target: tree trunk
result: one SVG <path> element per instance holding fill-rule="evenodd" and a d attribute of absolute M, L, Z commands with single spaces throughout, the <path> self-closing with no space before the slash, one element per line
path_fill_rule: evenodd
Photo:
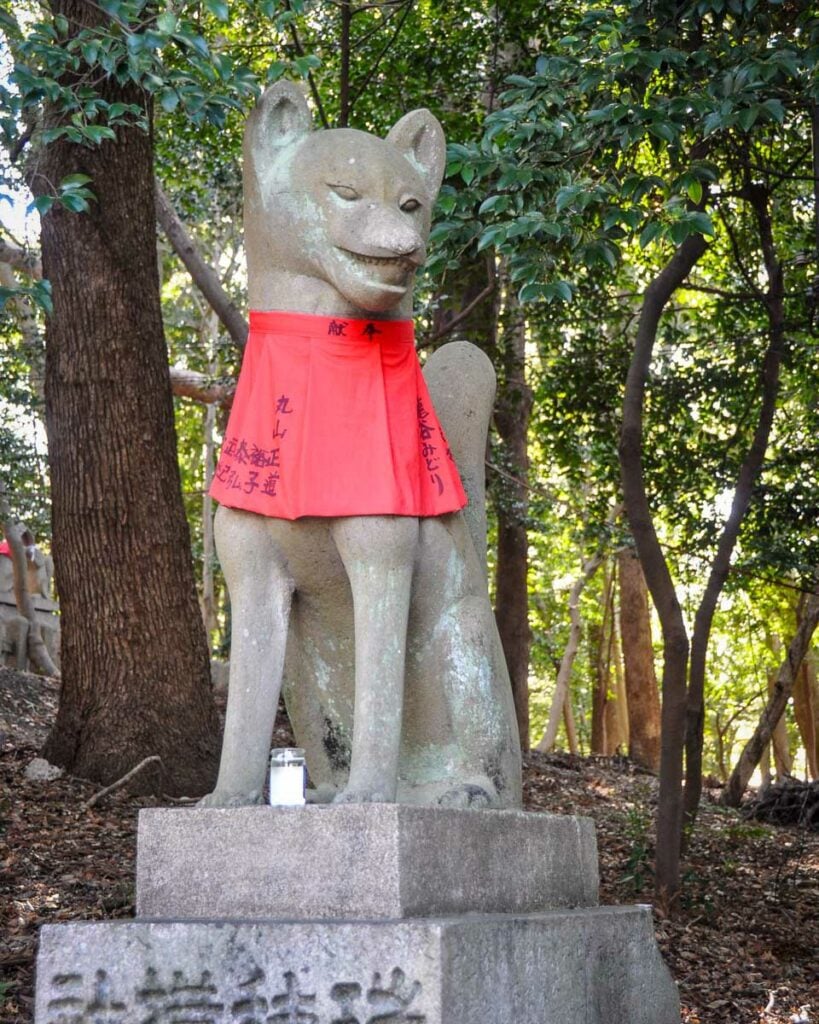
<path fill-rule="evenodd" d="M 786 719 L 784 711 L 772 729 L 771 744 L 776 782 L 781 782 L 791 774 L 792 760 L 790 753 Z M 768 671 L 767 676 L 767 689 L 769 700 L 776 686 L 777 671 Z M 781 640 L 775 636 L 773 648 L 778 660 L 781 658 Z"/>
<path fill-rule="evenodd" d="M 570 626 L 569 634 L 559 667 L 546 730 L 536 749 L 542 752 L 547 752 L 553 749 L 562 715 L 565 719 L 565 709 L 571 707 L 569 687 L 572 670 L 579 645 L 582 629 L 579 605 L 580 597 L 585 586 L 604 559 L 601 550 L 583 562 L 580 575 L 574 582 L 569 594 L 568 607 Z"/>
<path fill-rule="evenodd" d="M 656 885 L 659 903 L 668 911 L 671 907 L 680 889 L 680 847 L 682 832 L 682 787 L 689 645 L 687 632 L 676 592 L 654 525 L 643 472 L 643 406 L 647 380 L 660 319 L 668 302 L 707 248 L 701 235 L 692 235 L 683 242 L 667 265 L 648 285 L 644 297 L 625 389 L 619 454 L 626 512 L 649 589 L 662 626 L 663 640 L 662 713 L 660 783 L 657 822 L 656 864 Z"/>
<path fill-rule="evenodd" d="M 793 694 L 794 714 L 806 754 L 807 771 L 810 778 L 816 780 L 819 776 L 819 760 L 817 756 L 817 714 L 819 713 L 816 668 L 812 652 L 808 651 L 799 671 Z"/>
<path fill-rule="evenodd" d="M 108 785 L 150 754 L 162 757 L 162 771 L 139 773 L 133 788 L 194 796 L 212 788 L 218 750 L 218 725 L 210 690 L 208 651 L 192 571 L 189 532 L 182 505 L 169 375 L 159 302 L 151 135 L 135 127 L 118 129 L 117 139 L 89 149 L 60 139 L 36 154 L 29 177 L 33 192 L 42 195 L 68 174 L 88 173 L 95 198 L 88 213 L 72 214 L 55 205 L 42 219 L 43 269 L 52 284 L 54 311 L 47 321 L 46 397 L 53 508 L 53 540 L 56 578 L 61 603 L 63 684 L 58 715 L 43 755 L 79 775 Z M 105 17 L 94 7 L 77 0 L 54 0 L 53 10 L 68 17 L 72 33 Z M 107 78 L 97 86 L 105 101 L 146 104 L 145 93 Z M 53 125 L 59 115 L 47 108 L 45 123 Z"/>
<path fill-rule="evenodd" d="M 606 726 L 606 707 L 608 699 L 608 671 L 603 671 L 600 654 L 603 642 L 603 627 L 597 623 L 590 623 L 588 630 L 588 640 L 592 687 L 592 715 L 590 748 L 592 754 L 605 755 L 607 747 Z"/>
<path fill-rule="evenodd" d="M 606 752 L 608 756 L 623 754 L 628 750 L 629 740 L 629 717 L 627 697 L 621 662 L 613 604 L 614 589 L 612 586 L 608 636 L 608 650 L 607 659 L 609 667 L 609 673 L 613 678 L 613 699 L 606 703 Z"/>
<path fill-rule="evenodd" d="M 576 725 L 570 699 L 570 694 L 567 692 L 565 701 L 563 707 L 563 718 L 569 752 L 574 755 L 579 754 L 579 745 Z"/>
<path fill-rule="evenodd" d="M 495 418 L 498 432 L 503 442 L 505 466 L 514 479 L 505 481 L 497 508 L 498 531 L 495 600 L 496 620 L 511 679 L 521 745 L 524 751 L 529 749 L 529 698 L 528 694 L 529 654 L 531 639 L 528 614 L 528 540 L 526 522 L 528 507 L 527 479 L 528 473 L 528 432 L 533 400 L 531 390 L 525 380 L 525 321 L 512 291 L 507 289 L 506 322 L 499 340 L 501 368 Z"/>
<path fill-rule="evenodd" d="M 738 474 L 730 512 L 723 526 L 704 592 L 696 613 L 691 646 L 685 747 L 686 759 L 684 814 L 686 826 L 693 825 L 702 793 L 702 752 L 704 736 L 706 655 L 715 611 L 729 572 L 731 559 L 742 523 L 750 505 L 755 484 L 761 470 L 772 426 L 780 384 L 780 371 L 785 345 L 784 276 L 776 253 L 768 197 L 762 188 L 750 185 L 748 197 L 756 218 L 769 288 L 764 297 L 769 325 L 769 338 L 761 369 L 761 403 L 753 437 Z"/>
<path fill-rule="evenodd" d="M 660 767 L 660 720 L 661 710 L 654 661 L 648 593 L 644 575 L 636 552 L 631 549 L 622 549 L 618 556 L 620 591 L 620 625 L 629 721 L 629 754 L 632 759 L 645 767 L 655 771 Z"/>
<path fill-rule="evenodd" d="M 739 805 L 752 774 L 782 715 L 793 688 L 801 664 L 810 646 L 810 642 L 819 622 L 819 596 L 814 591 L 806 601 L 802 617 L 785 659 L 779 669 L 773 689 L 754 733 L 744 748 L 721 797 L 721 803 L 735 807 Z"/>

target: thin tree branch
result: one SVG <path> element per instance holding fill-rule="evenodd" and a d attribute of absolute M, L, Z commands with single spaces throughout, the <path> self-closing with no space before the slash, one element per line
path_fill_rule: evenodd
<path fill-rule="evenodd" d="M 322 103 L 313 72 L 308 70 L 307 79 L 316 107 L 322 127 L 326 129 L 330 127 L 329 121 Z M 294 21 L 291 21 L 288 26 L 292 40 L 298 56 L 302 57 L 306 56 L 306 52 L 303 46 Z M 287 7 L 289 11 L 293 11 L 288 0 Z"/>
<path fill-rule="evenodd" d="M 158 181 L 155 185 L 157 218 L 177 254 L 188 270 L 194 282 L 203 294 L 238 347 L 244 348 L 248 330 L 247 323 L 224 289 L 215 271 L 203 259 L 194 240 L 189 236 L 185 227 Z"/>
<path fill-rule="evenodd" d="M 138 773 L 150 764 L 156 763 L 163 764 L 159 755 L 152 755 L 145 758 L 125 775 L 115 782 L 101 790 L 81 805 L 80 810 L 86 811 L 96 804 L 103 797 L 120 788 L 133 778 Z"/>
<path fill-rule="evenodd" d="M 350 111 L 375 76 L 382 60 L 394 44 L 405 24 L 413 8 L 413 0 L 409 0 L 399 19 L 392 35 L 374 61 L 370 69 L 360 82 L 356 83 L 356 89 L 349 101 L 349 107 Z M 394 11 L 390 16 L 394 15 Z"/>
<path fill-rule="evenodd" d="M 236 380 L 216 381 L 211 377 L 205 374 L 179 367 L 173 366 L 169 369 L 173 394 L 179 397 L 186 397 L 204 404 L 212 404 L 217 405 L 226 410 L 230 409 L 236 389 Z"/>
<path fill-rule="evenodd" d="M 494 292 L 496 286 L 495 282 L 491 282 L 485 288 L 449 321 L 445 325 L 440 328 L 429 338 L 422 343 L 418 345 L 419 350 L 428 347 L 450 332 L 460 323 L 469 316 L 472 311 Z"/>

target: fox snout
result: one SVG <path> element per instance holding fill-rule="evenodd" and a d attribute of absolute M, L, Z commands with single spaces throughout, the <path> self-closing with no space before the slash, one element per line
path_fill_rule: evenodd
<path fill-rule="evenodd" d="M 407 264 L 415 268 L 420 267 L 426 259 L 426 248 L 423 237 L 405 215 L 374 204 L 365 211 L 357 210 L 337 221 L 332 232 L 334 244 L 339 247 L 364 259 L 369 259 L 375 262 L 390 261 Z"/>

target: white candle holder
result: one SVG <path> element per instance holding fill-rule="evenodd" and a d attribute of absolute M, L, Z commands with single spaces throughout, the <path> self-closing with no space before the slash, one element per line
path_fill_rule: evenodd
<path fill-rule="evenodd" d="M 269 804 L 273 806 L 300 806 L 305 804 L 305 754 L 303 748 L 276 748 L 271 751 L 270 758 L 269 785 Z"/>

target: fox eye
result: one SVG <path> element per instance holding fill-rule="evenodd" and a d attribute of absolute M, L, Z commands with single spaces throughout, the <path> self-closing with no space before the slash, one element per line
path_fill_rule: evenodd
<path fill-rule="evenodd" d="M 404 212 L 411 213 L 416 211 L 421 208 L 421 203 L 413 197 L 410 197 L 401 202 L 400 209 Z"/>
<path fill-rule="evenodd" d="M 347 201 L 354 201 L 361 198 L 360 194 L 352 187 L 348 185 L 337 183 L 328 183 L 328 187 L 337 195 L 341 198 Z"/>

